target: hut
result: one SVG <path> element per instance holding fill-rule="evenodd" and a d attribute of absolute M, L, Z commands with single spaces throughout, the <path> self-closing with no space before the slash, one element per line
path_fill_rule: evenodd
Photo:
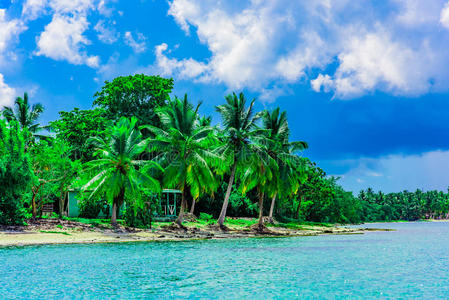
<path fill-rule="evenodd" d="M 179 209 L 181 197 L 181 191 L 173 189 L 163 189 L 159 197 L 159 207 L 156 218 L 163 220 L 168 219 L 166 220 L 172 219 L 176 216 Z M 80 199 L 79 197 L 80 189 L 68 189 L 67 217 L 79 217 L 80 212 L 79 209 L 79 203 Z M 99 212 L 98 218 L 104 218 L 109 217 L 112 213 L 112 209 L 113 208 L 109 207 L 109 215 L 105 214 L 103 210 Z M 126 205 L 123 205 L 119 210 L 118 216 L 120 217 L 124 211 Z"/>

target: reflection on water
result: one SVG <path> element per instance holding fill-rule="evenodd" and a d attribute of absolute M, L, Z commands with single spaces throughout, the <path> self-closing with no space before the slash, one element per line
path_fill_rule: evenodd
<path fill-rule="evenodd" d="M 362 227 L 393 228 L 397 231 L 383 232 L 372 232 L 362 235 L 343 235 L 291 238 L 245 239 L 164 243 L 144 243 L 46 246 L 0 249 L 0 294 L 2 298 L 60 298 L 102 298 L 106 297 L 129 298 L 155 298 L 159 299 L 185 297 L 194 298 L 295 298 L 299 297 L 320 298 L 445 298 L 449 295 L 449 222 L 418 222 L 410 223 L 369 224 Z"/>

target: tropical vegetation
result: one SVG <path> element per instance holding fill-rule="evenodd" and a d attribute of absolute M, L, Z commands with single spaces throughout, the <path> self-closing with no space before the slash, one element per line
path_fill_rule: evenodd
<path fill-rule="evenodd" d="M 201 102 L 193 103 L 186 94 L 182 99 L 172 95 L 173 79 L 138 74 L 129 76 L 118 77 L 106 83 L 94 96 L 92 109 L 83 110 L 77 108 L 59 113 L 59 118 L 44 126 L 38 121 L 45 108 L 38 103 L 31 104 L 27 94 L 16 99 L 14 106 L 2 108 L 0 122 L 0 224 L 9 225 L 23 224 L 25 220 L 42 217 L 45 205 L 50 204 L 61 219 L 67 212 L 67 193 L 69 189 L 79 189 L 81 216 L 95 218 L 101 210 L 109 216 L 108 206 L 112 206 L 111 223 L 115 226 L 124 222 L 129 226 L 145 226 L 161 213 L 161 189 L 176 189 L 181 191 L 175 224 L 182 228 L 185 218 L 196 215 L 225 230 L 226 217 L 247 217 L 258 218 L 254 228 L 263 232 L 265 222 L 290 222 L 295 220 L 303 222 L 355 223 L 372 221 L 414 220 L 426 218 L 449 218 L 449 194 L 441 191 L 423 191 L 392 193 L 386 194 L 369 189 L 356 196 L 342 188 L 335 177 L 329 176 L 315 163 L 303 155 L 309 146 L 305 141 L 292 141 L 287 112 L 279 109 L 256 111 L 255 99 L 248 100 L 243 93 L 231 93 L 216 108 L 218 119 L 200 114 Z M 119 207 L 126 207 L 123 221 L 118 220 Z"/>

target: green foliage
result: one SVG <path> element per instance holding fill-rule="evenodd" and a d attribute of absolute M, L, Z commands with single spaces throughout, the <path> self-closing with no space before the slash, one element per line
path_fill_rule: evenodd
<path fill-rule="evenodd" d="M 116 209 L 126 202 L 125 221 L 128 226 L 147 228 L 150 224 L 151 216 L 159 207 L 154 194 L 160 191 L 159 179 L 165 188 L 177 188 L 183 191 L 181 212 L 186 211 L 189 194 L 195 201 L 197 211 L 202 211 L 197 226 L 213 223 L 213 215 L 222 226 L 226 215 L 238 217 L 256 217 L 259 210 L 259 224 L 268 211 L 267 202 L 272 203 L 275 218 L 284 222 L 288 226 L 300 229 L 304 222 L 355 223 L 367 221 L 414 220 L 425 218 L 449 218 L 449 197 L 446 193 L 434 191 L 424 193 L 420 191 L 385 194 L 375 193 L 370 189 L 363 191 L 356 197 L 339 186 L 337 178 L 330 177 L 310 159 L 300 157 L 297 152 L 307 148 L 307 143 L 300 141 L 290 141 L 290 131 L 286 112 L 278 108 L 257 113 L 254 108 L 255 99 L 248 103 L 243 93 L 226 95 L 225 103 L 216 107 L 222 118 L 222 126 L 211 127 L 211 117 L 198 115 L 199 105 L 195 107 L 186 99 L 169 98 L 173 85 L 173 79 L 138 74 L 130 76 L 117 77 L 103 86 L 94 96 L 95 109 L 83 110 L 76 108 L 69 112 L 60 112 L 60 118 L 50 124 L 57 138 L 44 140 L 37 134 L 42 128 L 37 121 L 44 108 L 40 104 L 30 105 L 27 94 L 16 100 L 14 108 L 3 108 L 2 115 L 7 121 L 0 120 L 0 223 L 20 224 L 29 212 L 22 208 L 31 202 L 34 217 L 43 203 L 59 200 L 60 213 L 64 211 L 65 195 L 69 186 L 80 186 L 91 191 L 80 203 L 81 216 L 93 218 L 111 202 Z M 254 224 L 256 220 L 245 220 L 245 225 Z M 242 221 L 229 220 L 227 224 L 237 223 Z M 116 222 L 117 215 L 113 214 L 112 223 Z M 84 162 L 84 170 L 80 171 L 80 164 Z"/>
<path fill-rule="evenodd" d="M 0 211 L 0 224 L 9 225 L 23 224 L 25 216 L 25 211 L 23 208 L 23 199 L 29 190 L 33 177 L 28 155 L 24 153 L 25 147 L 25 136 L 27 136 L 27 130 L 21 131 L 17 122 L 11 121 L 8 126 L 5 121 L 0 120 Z"/>
<path fill-rule="evenodd" d="M 198 219 L 201 220 L 208 221 L 212 219 L 213 217 L 212 215 L 202 212 L 201 212 Z"/>
<path fill-rule="evenodd" d="M 112 122 L 107 119 L 105 110 L 101 108 L 97 108 L 89 110 L 82 110 L 75 108 L 69 112 L 59 111 L 60 118 L 57 120 L 50 123 L 51 128 L 56 132 L 57 139 L 64 141 L 71 147 L 70 155 L 71 159 L 85 162 L 93 159 L 94 147 L 86 141 L 91 137 L 105 138 L 106 134 L 105 130 L 108 125 L 112 125 Z"/>
<path fill-rule="evenodd" d="M 227 215 L 235 217 L 251 217 L 255 216 L 258 210 L 257 200 L 251 201 L 249 197 L 248 198 L 249 194 L 243 195 L 239 192 L 234 188 L 234 189 L 230 196 L 229 201 L 229 205 Z"/>
<path fill-rule="evenodd" d="M 34 142 L 35 138 L 40 139 L 44 139 L 48 137 L 38 134 L 38 132 L 45 128 L 41 127 L 37 121 L 44 110 L 44 108 L 41 103 L 37 103 L 31 106 L 29 102 L 28 94 L 24 92 L 24 98 L 19 97 L 15 99 L 14 108 L 3 106 L 2 115 L 8 122 L 15 121 L 19 124 L 21 129 L 27 129 L 26 142 Z"/>
<path fill-rule="evenodd" d="M 108 208 L 109 208 L 108 204 L 105 200 L 104 197 L 90 197 L 84 193 L 79 193 L 77 197 L 79 198 L 78 206 L 80 212 L 79 217 L 84 218 L 91 218 L 89 219 L 97 218 L 101 211 L 107 211 L 107 213 L 109 213 Z"/>
<path fill-rule="evenodd" d="M 121 117 L 125 117 L 130 118 L 135 116 L 138 120 L 138 125 L 152 125 L 159 126 L 160 124 L 155 111 L 158 107 L 163 107 L 166 103 L 173 88 L 173 79 L 168 79 L 157 76 L 149 76 L 142 74 L 118 77 L 109 82 L 107 80 L 101 90 L 94 95 L 95 99 L 94 104 L 104 109 L 108 119 L 117 120 Z"/>
<path fill-rule="evenodd" d="M 218 186 L 215 174 L 214 172 L 221 162 L 221 158 L 213 149 L 217 147 L 218 141 L 214 134 L 213 128 L 209 126 L 200 126 L 198 122 L 197 106 L 195 110 L 192 105 L 187 101 L 187 94 L 183 100 L 176 98 L 170 101 L 166 107 L 157 109 L 157 113 L 162 123 L 162 128 L 158 128 L 153 126 L 145 126 L 155 137 L 149 140 L 149 150 L 157 153 L 155 159 L 165 170 L 163 182 L 165 187 L 170 188 L 177 188 L 183 191 L 183 201 L 185 201 L 185 196 L 188 189 L 191 195 L 195 200 L 204 193 L 211 194 L 215 191 Z M 182 219 L 182 209 L 180 209 L 180 219 Z"/>
<path fill-rule="evenodd" d="M 50 142 L 41 140 L 30 147 L 29 152 L 32 158 L 32 165 L 36 180 L 34 181 L 32 190 L 34 202 L 31 204 L 33 208 L 41 207 L 41 204 L 52 202 L 59 198 L 59 206 L 61 215 L 65 211 L 64 204 L 64 199 L 68 188 L 76 177 L 81 167 L 80 161 L 72 161 L 70 157 L 71 148 L 64 140 L 54 139 Z"/>
<path fill-rule="evenodd" d="M 85 190 L 89 188 L 93 189 L 91 196 L 106 195 L 107 199 L 113 204 L 113 217 L 110 222 L 115 223 L 116 210 L 121 206 L 125 198 L 130 199 L 141 200 L 141 194 L 142 190 L 148 189 L 155 192 L 159 192 L 160 188 L 159 182 L 149 175 L 152 168 L 157 168 L 162 170 L 158 164 L 152 161 L 145 161 L 139 160 L 139 156 L 148 146 L 148 140 L 143 140 L 140 131 L 136 128 L 137 118 L 130 119 L 122 118 L 116 124 L 108 129 L 109 137 L 107 140 L 96 137 L 92 138 L 91 142 L 95 145 L 97 150 L 95 154 L 98 158 L 85 164 L 84 173 L 90 175 L 94 174 L 83 188 Z"/>
<path fill-rule="evenodd" d="M 141 206 L 136 207 L 132 206 L 126 208 L 124 215 L 125 224 L 128 226 L 138 228 L 147 228 L 151 227 L 151 213 L 149 209 L 145 207 L 139 207 Z"/>
<path fill-rule="evenodd" d="M 362 213 L 361 215 L 362 221 L 372 222 L 377 221 L 382 221 L 403 220 L 412 221 L 420 219 L 433 219 L 448 218 L 449 214 L 449 195 L 441 191 L 434 191 L 422 192 L 420 189 L 413 192 L 404 191 L 399 193 L 393 193 L 385 194 L 381 192 L 376 193 L 370 188 L 365 191 L 360 191 L 358 198 L 362 207 Z"/>

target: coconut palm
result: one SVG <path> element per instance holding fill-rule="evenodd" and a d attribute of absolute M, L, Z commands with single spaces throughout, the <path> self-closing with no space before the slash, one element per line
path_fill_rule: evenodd
<path fill-rule="evenodd" d="M 259 208 L 259 213 L 258 230 L 262 232 L 264 228 L 263 219 L 263 207 L 265 194 L 271 197 L 275 193 L 276 189 L 273 188 L 273 183 L 277 182 L 274 178 L 279 173 L 277 161 L 270 155 L 270 150 L 274 145 L 274 141 L 269 138 L 263 134 L 254 138 L 250 146 L 252 154 L 246 169 L 241 175 L 241 182 L 240 189 L 243 194 L 256 187 L 259 200 L 258 206 Z"/>
<path fill-rule="evenodd" d="M 223 139 L 224 145 L 221 150 L 230 167 L 230 175 L 226 192 L 221 211 L 217 222 L 219 226 L 223 228 L 230 196 L 237 170 L 239 166 L 243 167 L 246 158 L 250 158 L 252 151 L 250 145 L 251 138 L 257 135 L 259 131 L 256 125 L 256 121 L 260 116 L 254 113 L 254 107 L 255 98 L 251 101 L 248 107 L 246 105 L 246 99 L 243 93 L 237 95 L 234 93 L 225 97 L 227 103 L 216 107 L 217 110 L 221 115 L 223 122 Z"/>
<path fill-rule="evenodd" d="M 269 214 L 269 219 L 272 220 L 276 197 L 280 194 L 283 196 L 287 196 L 295 193 L 299 187 L 299 182 L 304 180 L 302 172 L 298 172 L 298 158 L 294 153 L 308 148 L 308 144 L 303 141 L 289 142 L 289 137 L 290 133 L 286 111 L 280 112 L 279 106 L 271 112 L 267 110 L 262 113 L 263 128 L 267 130 L 269 139 L 273 141 L 273 146 L 269 149 L 268 154 L 278 162 L 279 167 L 278 172 L 271 183 L 271 185 L 275 190 L 273 194 Z"/>
<path fill-rule="evenodd" d="M 31 135 L 35 138 L 44 138 L 46 137 L 37 133 L 45 128 L 40 126 L 37 121 L 44 110 L 44 108 L 41 103 L 37 103 L 31 106 L 29 102 L 29 98 L 27 93 L 25 92 L 23 97 L 17 97 L 14 104 L 14 108 L 4 106 L 2 110 L 2 114 L 5 119 L 9 122 L 13 120 L 17 121 L 22 129 L 26 128 Z"/>
<path fill-rule="evenodd" d="M 142 127 L 152 132 L 155 137 L 150 140 L 150 145 L 149 150 L 157 153 L 155 159 L 158 162 L 165 168 L 164 180 L 163 181 L 165 187 L 176 187 L 182 191 L 181 207 L 179 213 L 176 223 L 182 227 L 184 212 L 187 208 L 186 198 L 189 190 L 194 202 L 201 195 L 205 193 L 213 194 L 218 186 L 214 170 L 221 160 L 221 157 L 213 150 L 217 145 L 217 140 L 213 134 L 213 128 L 207 125 L 201 126 L 199 123 L 198 111 L 199 105 L 195 108 L 187 101 L 187 94 L 181 101 L 177 97 L 169 102 L 167 106 L 157 109 L 156 112 L 160 119 L 162 124 L 162 128 L 147 125 Z"/>
<path fill-rule="evenodd" d="M 123 117 L 115 125 L 109 128 L 109 138 L 105 140 L 95 136 L 88 141 L 96 146 L 96 151 L 94 155 L 97 159 L 86 163 L 85 172 L 89 174 L 96 174 L 88 183 L 84 185 L 83 190 L 92 189 L 91 197 L 95 195 L 106 195 L 112 203 L 112 208 L 111 224 L 117 226 L 117 210 L 123 203 L 125 199 L 125 195 L 131 199 L 139 199 L 142 189 L 148 189 L 155 192 L 160 191 L 160 185 L 158 181 L 149 175 L 150 169 L 155 168 L 163 170 L 158 164 L 152 161 L 146 161 L 138 160 L 139 156 L 148 146 L 148 140 L 143 140 L 141 133 L 136 127 L 137 120 L 134 116 L 131 120 Z"/>

